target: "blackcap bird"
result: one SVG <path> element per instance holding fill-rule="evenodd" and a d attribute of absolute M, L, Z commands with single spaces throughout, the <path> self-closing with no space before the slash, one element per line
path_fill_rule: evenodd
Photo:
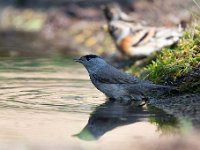
<path fill-rule="evenodd" d="M 96 88 L 100 91 L 102 92 L 110 99 L 120 100 L 122 102 L 126 103 L 133 102 L 138 105 L 139 104 L 145 100 L 145 101 L 149 99 L 149 97 L 162 94 L 164 92 L 168 91 L 172 87 L 161 85 L 157 85 L 152 83 L 152 82 L 144 80 L 141 80 L 133 76 L 123 72 L 110 65 L 102 58 L 98 56 L 94 55 L 86 55 L 79 58 L 80 59 L 75 59 L 75 61 L 81 63 L 87 70 L 89 74 L 91 81 Z"/>

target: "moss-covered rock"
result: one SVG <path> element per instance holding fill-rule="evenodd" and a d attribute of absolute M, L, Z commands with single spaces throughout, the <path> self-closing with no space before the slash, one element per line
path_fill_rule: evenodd
<path fill-rule="evenodd" d="M 178 44 L 171 48 L 165 48 L 159 53 L 157 55 L 156 59 L 146 66 L 146 68 L 142 68 L 141 67 L 139 76 L 152 81 L 156 83 L 164 84 L 173 85 L 179 86 L 181 91 L 200 92 L 200 30 L 199 21 L 198 23 L 197 21 L 190 26 L 186 31 L 183 36 L 178 43 Z M 134 67 L 131 69 L 133 70 L 136 68 Z"/>

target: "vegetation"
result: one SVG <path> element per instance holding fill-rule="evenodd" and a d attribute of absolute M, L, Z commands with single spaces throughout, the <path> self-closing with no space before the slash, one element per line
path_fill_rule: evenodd
<path fill-rule="evenodd" d="M 200 22 L 196 22 L 191 25 L 191 27 L 187 29 L 183 36 L 177 45 L 171 48 L 166 48 L 161 51 L 158 55 L 157 57 L 151 64 L 147 65 L 145 69 L 140 70 L 139 76 L 142 78 L 148 79 L 156 83 L 166 84 L 179 86 L 181 91 L 185 91 L 198 92 L 200 91 L 200 26 L 197 24 Z M 138 66 L 132 68 L 132 71 L 138 70 Z"/>

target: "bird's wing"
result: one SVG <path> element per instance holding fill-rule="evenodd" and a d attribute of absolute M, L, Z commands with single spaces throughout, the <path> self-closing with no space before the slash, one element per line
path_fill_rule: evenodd
<path fill-rule="evenodd" d="M 135 31 L 132 30 L 131 34 L 132 40 L 129 45 L 131 44 L 129 51 L 127 50 L 130 54 L 131 55 L 150 55 L 152 52 L 157 51 L 164 47 L 169 46 L 177 42 L 181 36 L 183 32 L 180 29 L 176 28 L 164 28 L 144 27 L 143 29 Z"/>
<path fill-rule="evenodd" d="M 99 70 L 94 74 L 90 75 L 93 77 L 91 78 L 95 78 L 95 80 L 101 83 L 110 84 L 135 84 L 140 82 L 142 81 L 137 78 L 131 75 L 125 73 L 109 65 L 107 65 L 107 66 Z"/>
<path fill-rule="evenodd" d="M 176 28 L 166 28 L 162 27 L 158 28 L 154 27 L 144 27 L 142 28 L 136 32 L 135 32 L 132 27 L 132 33 L 131 33 L 133 37 L 135 37 L 133 42 L 132 45 L 134 47 L 138 47 L 136 46 L 142 45 L 142 46 L 146 44 L 148 45 L 149 44 L 152 42 L 156 41 L 157 43 L 162 42 L 162 45 L 165 46 L 165 45 L 167 46 L 172 44 L 178 41 L 178 40 L 181 36 L 183 32 L 182 33 L 182 29 Z"/>
<path fill-rule="evenodd" d="M 152 40 L 152 37 L 153 39 L 156 33 L 156 28 L 152 27 L 144 27 L 145 26 L 138 28 L 138 29 L 134 27 L 131 28 L 131 33 L 129 34 L 133 37 L 134 37 L 132 42 L 132 46 L 135 47 L 136 47 L 141 44 L 143 45 L 144 44 Z"/>

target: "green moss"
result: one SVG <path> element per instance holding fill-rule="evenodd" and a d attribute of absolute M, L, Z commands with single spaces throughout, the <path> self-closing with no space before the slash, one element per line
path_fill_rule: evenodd
<path fill-rule="evenodd" d="M 199 22 L 196 22 L 191 25 L 191 27 L 187 29 L 182 38 L 180 39 L 178 44 L 172 48 L 164 48 L 161 52 L 157 54 L 157 58 L 144 68 L 141 68 L 140 72 L 139 76 L 152 81 L 156 83 L 165 84 L 170 84 L 174 85 L 179 86 L 181 91 L 199 92 L 200 90 L 200 29 Z"/>

